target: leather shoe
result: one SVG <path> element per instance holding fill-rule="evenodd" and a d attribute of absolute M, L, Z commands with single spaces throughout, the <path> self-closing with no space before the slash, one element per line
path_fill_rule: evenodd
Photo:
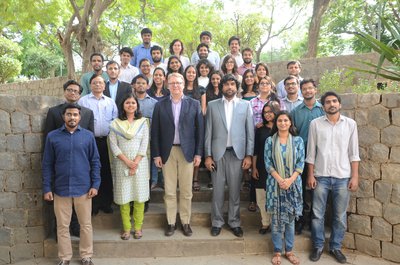
<path fill-rule="evenodd" d="M 231 229 L 233 233 L 236 237 L 243 237 L 243 229 L 242 231 L 241 227 L 233 227 L 235 228 L 231 228 Z"/>
<path fill-rule="evenodd" d="M 168 224 L 167 229 L 166 227 L 165 235 L 168 236 L 172 236 L 174 233 L 176 229 L 176 228 L 175 224 Z"/>
<path fill-rule="evenodd" d="M 330 253 L 333 257 L 334 256 L 336 260 L 340 263 L 342 263 L 342 264 L 347 262 L 347 260 L 343 253 L 342 254 L 341 250 L 330 250 L 329 254 Z"/>
<path fill-rule="evenodd" d="M 192 236 L 192 230 L 190 226 L 190 224 L 183 224 L 182 226 L 183 234 L 186 236 Z"/>
<path fill-rule="evenodd" d="M 319 260 L 321 256 L 323 251 L 322 249 L 314 248 L 313 249 L 309 258 L 310 260 L 315 262 Z"/>
<path fill-rule="evenodd" d="M 214 236 L 218 236 L 220 234 L 221 230 L 221 228 L 219 227 L 214 227 L 214 225 L 211 229 L 211 235 Z"/>

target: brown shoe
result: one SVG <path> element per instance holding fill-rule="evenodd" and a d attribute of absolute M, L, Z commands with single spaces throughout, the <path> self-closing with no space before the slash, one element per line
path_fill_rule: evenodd
<path fill-rule="evenodd" d="M 168 236 L 172 236 L 174 233 L 176 229 L 176 225 L 174 224 L 168 224 L 167 229 L 166 227 L 165 235 Z"/>
<path fill-rule="evenodd" d="M 81 264 L 84 265 L 94 265 L 94 263 L 93 263 L 91 258 L 89 256 L 88 258 L 84 258 L 81 260 Z"/>
<path fill-rule="evenodd" d="M 193 233 L 191 228 L 190 225 L 191 224 L 185 224 L 183 225 L 182 226 L 183 234 L 186 236 L 192 236 Z"/>

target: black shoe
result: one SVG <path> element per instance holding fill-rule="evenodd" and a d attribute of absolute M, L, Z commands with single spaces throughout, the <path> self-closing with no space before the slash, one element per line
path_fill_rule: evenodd
<path fill-rule="evenodd" d="M 148 211 L 149 207 L 149 201 L 147 201 L 145 202 L 144 213 L 146 213 Z"/>
<path fill-rule="evenodd" d="M 190 225 L 191 224 L 183 224 L 182 226 L 183 234 L 186 236 L 192 236 L 192 232 L 193 233 L 191 228 Z"/>
<path fill-rule="evenodd" d="M 263 227 L 259 229 L 259 234 L 262 234 L 263 235 L 271 231 L 271 229 L 269 225 L 268 227 L 264 228 Z"/>
<path fill-rule="evenodd" d="M 342 254 L 341 250 L 330 250 L 329 254 L 330 253 L 333 257 L 334 256 L 336 260 L 340 263 L 342 263 L 342 264 L 347 262 L 347 260 L 343 253 Z"/>
<path fill-rule="evenodd" d="M 236 237 L 243 237 L 243 229 L 242 231 L 241 227 L 233 227 L 235 228 L 231 228 L 231 229 L 233 233 Z"/>
<path fill-rule="evenodd" d="M 167 229 L 166 227 L 165 235 L 168 236 L 172 236 L 174 233 L 176 229 L 176 225 L 174 224 L 168 224 Z"/>
<path fill-rule="evenodd" d="M 221 231 L 221 227 L 214 227 L 214 225 L 211 229 L 211 235 L 213 236 L 217 236 L 219 235 Z"/>
<path fill-rule="evenodd" d="M 296 223 L 295 224 L 295 234 L 298 235 L 302 234 L 303 227 L 304 227 L 303 223 L 298 222 Z"/>
<path fill-rule="evenodd" d="M 322 249 L 314 248 L 313 249 L 309 258 L 310 260 L 315 262 L 319 260 L 321 256 L 323 251 Z"/>

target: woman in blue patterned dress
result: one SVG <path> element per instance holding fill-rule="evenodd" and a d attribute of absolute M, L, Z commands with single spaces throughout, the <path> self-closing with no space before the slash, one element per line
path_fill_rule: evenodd
<path fill-rule="evenodd" d="M 285 257 L 293 264 L 300 264 L 299 258 L 292 251 L 294 243 L 295 227 L 295 219 L 299 217 L 302 213 L 302 191 L 301 176 L 304 166 L 304 144 L 301 137 L 296 136 L 296 130 L 288 111 L 281 111 L 276 115 L 274 126 L 272 132 L 271 137 L 267 138 L 264 151 L 265 166 L 268 173 L 266 187 L 266 206 L 267 212 L 271 213 L 272 221 L 271 225 L 274 254 L 272 260 L 272 264 L 277 265 L 281 264 L 281 256 L 283 245 L 283 239 L 285 242 Z"/>

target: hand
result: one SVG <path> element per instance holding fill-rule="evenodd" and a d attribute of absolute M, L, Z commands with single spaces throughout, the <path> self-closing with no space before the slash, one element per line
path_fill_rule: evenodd
<path fill-rule="evenodd" d="M 154 157 L 154 163 L 156 167 L 161 168 L 163 167 L 161 166 L 163 166 L 161 157 Z"/>
<path fill-rule="evenodd" d="M 358 177 L 351 177 L 348 185 L 348 189 L 351 191 L 356 191 L 358 188 Z"/>
<path fill-rule="evenodd" d="M 256 128 L 259 128 L 263 126 L 263 122 L 260 122 L 256 124 Z"/>
<path fill-rule="evenodd" d="M 129 169 L 129 176 L 134 176 L 136 173 L 137 169 Z"/>
<path fill-rule="evenodd" d="M 205 159 L 205 165 L 208 170 L 212 172 L 215 170 L 215 163 L 212 158 L 211 156 L 207 157 Z"/>
<path fill-rule="evenodd" d="M 242 164 L 242 169 L 246 170 L 249 169 L 252 163 L 251 158 L 250 156 L 246 156 L 243 161 Z"/>
<path fill-rule="evenodd" d="M 317 182 L 314 175 L 313 174 L 309 174 L 307 180 L 307 184 L 309 188 L 314 189 L 316 188 L 317 184 Z"/>
<path fill-rule="evenodd" d="M 48 192 L 44 194 L 44 200 L 47 201 L 53 201 L 54 200 L 53 195 L 53 193 L 52 192 Z"/>
<path fill-rule="evenodd" d="M 258 180 L 259 178 L 259 174 L 257 168 L 253 168 L 252 173 L 252 175 L 253 179 Z"/>
<path fill-rule="evenodd" d="M 88 193 L 88 198 L 90 199 L 96 196 L 98 192 L 97 189 L 93 188 L 91 188 Z"/>
<path fill-rule="evenodd" d="M 194 167 L 198 167 L 200 165 L 201 161 L 201 156 L 197 155 L 195 155 L 193 163 Z"/>

